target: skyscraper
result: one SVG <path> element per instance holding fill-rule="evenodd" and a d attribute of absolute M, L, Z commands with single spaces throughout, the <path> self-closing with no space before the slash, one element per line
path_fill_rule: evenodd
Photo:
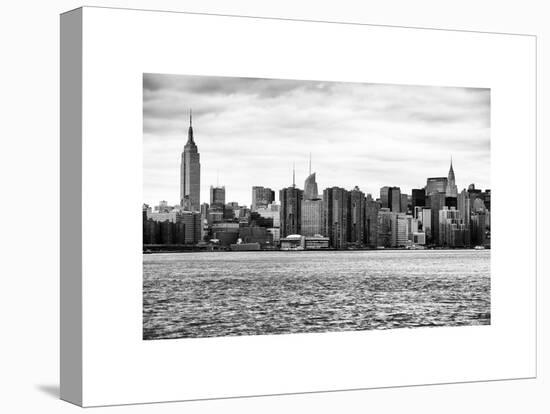
<path fill-rule="evenodd" d="M 364 244 L 366 240 L 365 231 L 365 194 L 356 186 L 350 193 L 350 242 L 360 245 Z"/>
<path fill-rule="evenodd" d="M 408 234 L 407 215 L 402 213 L 396 213 L 393 217 L 395 225 L 392 229 L 393 245 L 397 247 L 401 247 L 406 246 L 408 238 Z"/>
<path fill-rule="evenodd" d="M 252 201 L 251 210 L 255 211 L 259 208 L 266 208 L 268 205 L 273 203 L 275 199 L 275 192 L 270 188 L 265 188 L 261 186 L 252 186 Z"/>
<path fill-rule="evenodd" d="M 471 200 L 467 191 L 465 189 L 458 195 L 457 200 L 457 208 L 460 212 L 466 226 L 470 226 L 471 210 Z"/>
<path fill-rule="evenodd" d="M 439 213 L 445 206 L 446 196 L 446 192 L 439 192 L 433 193 L 429 196 L 430 205 L 431 209 L 431 242 L 435 244 L 439 244 Z"/>
<path fill-rule="evenodd" d="M 304 188 L 304 200 L 314 200 L 319 199 L 318 194 L 318 187 L 316 181 L 316 173 L 312 173 L 311 168 L 311 155 L 310 153 L 309 168 L 309 175 L 305 181 Z"/>
<path fill-rule="evenodd" d="M 377 231 L 377 245 L 383 247 L 395 247 L 393 243 L 394 241 L 392 235 L 395 230 L 393 229 L 396 225 L 396 219 L 397 213 L 390 212 L 389 208 L 381 208 L 378 213 L 377 220 L 378 218 Z"/>
<path fill-rule="evenodd" d="M 455 181 L 455 174 L 453 168 L 452 161 L 452 157 L 451 159 L 450 168 L 448 173 L 446 189 L 446 197 L 451 197 L 456 198 L 458 193 L 457 188 Z"/>
<path fill-rule="evenodd" d="M 392 212 L 397 212 L 395 213 L 401 212 L 401 206 L 402 202 L 401 195 L 401 191 L 399 187 L 390 187 L 388 193 L 388 206 Z"/>
<path fill-rule="evenodd" d="M 389 201 L 389 186 L 385 186 L 380 188 L 380 196 L 381 208 L 390 208 Z"/>
<path fill-rule="evenodd" d="M 371 194 L 367 194 L 365 201 L 365 242 L 367 246 L 372 247 L 377 247 L 378 222 L 378 213 L 380 208 L 380 204 L 374 200 L 372 198 Z"/>
<path fill-rule="evenodd" d="M 461 247 L 468 246 L 470 242 L 470 229 L 464 224 L 464 220 L 461 216 L 460 211 L 453 207 L 451 208 L 445 206 L 442 210 L 439 211 L 439 240 L 438 244 L 441 246 L 450 247 Z"/>
<path fill-rule="evenodd" d="M 401 198 L 400 209 L 401 212 L 406 213 L 408 212 L 409 200 L 409 196 L 406 194 L 401 194 Z"/>
<path fill-rule="evenodd" d="M 281 238 L 287 237 L 289 235 L 300 234 L 301 228 L 301 207 L 303 195 L 303 191 L 295 187 L 295 173 L 293 169 L 293 186 L 280 190 L 280 234 Z"/>
<path fill-rule="evenodd" d="M 187 211 L 200 211 L 200 155 L 194 140 L 192 122 L 192 113 L 190 113 L 190 123 L 188 131 L 188 139 L 181 156 L 180 179 L 180 205 Z"/>
<path fill-rule="evenodd" d="M 210 204 L 211 206 L 216 205 L 225 205 L 225 187 L 223 186 L 210 186 Z"/>
<path fill-rule="evenodd" d="M 413 213 L 414 216 L 415 212 L 415 208 L 418 207 L 425 207 L 426 205 L 426 193 L 424 189 L 412 189 L 411 205 L 411 209 Z"/>
<path fill-rule="evenodd" d="M 446 192 L 448 178 L 446 177 L 432 177 L 427 179 L 426 190 L 426 196 L 430 196 L 432 194 L 437 193 Z"/>
<path fill-rule="evenodd" d="M 322 234 L 323 230 L 323 203 L 318 194 L 318 187 L 316 181 L 316 174 L 311 172 L 311 156 L 310 154 L 309 175 L 306 179 L 304 185 L 303 201 L 301 207 L 301 234 L 304 236 L 312 236 Z"/>
<path fill-rule="evenodd" d="M 338 248 L 347 248 L 350 237 L 350 193 L 345 189 L 337 187 L 324 189 L 323 196 L 323 202 L 324 230 L 325 236 L 329 237 L 331 247 Z"/>

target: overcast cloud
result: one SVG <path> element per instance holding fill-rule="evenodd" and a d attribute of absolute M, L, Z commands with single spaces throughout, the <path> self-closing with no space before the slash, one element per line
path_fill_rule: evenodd
<path fill-rule="evenodd" d="M 402 191 L 410 195 L 412 188 L 423 188 L 427 177 L 447 176 L 451 155 L 459 191 L 474 182 L 478 188 L 490 188 L 490 89 L 346 83 L 151 74 L 143 75 L 144 202 L 155 206 L 161 199 L 175 205 L 179 198 L 179 177 L 181 153 L 186 142 L 189 122 L 189 108 L 193 110 L 194 137 L 201 156 L 201 202 L 209 202 L 209 187 L 216 184 L 218 171 L 220 185 L 226 186 L 226 200 L 249 205 L 251 201 L 251 186 L 262 185 L 277 191 L 292 184 L 292 164 L 296 163 L 296 184 L 301 189 L 308 174 L 308 153 L 312 153 L 312 171 L 317 172 L 318 190 L 333 186 L 351 189 L 356 186 L 378 198 L 380 186 L 400 186 Z"/>

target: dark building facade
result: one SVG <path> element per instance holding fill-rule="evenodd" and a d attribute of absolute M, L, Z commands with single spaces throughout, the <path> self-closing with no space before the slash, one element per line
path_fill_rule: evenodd
<path fill-rule="evenodd" d="M 401 195 L 401 191 L 399 187 L 389 187 L 388 194 L 388 208 L 390 208 L 390 211 L 398 213 L 399 212 L 401 212 L 401 201 L 402 203 Z"/>
<path fill-rule="evenodd" d="M 254 226 L 241 226 L 239 229 L 239 237 L 243 243 L 259 243 L 261 247 L 265 247 L 267 245 L 273 245 L 273 236 L 268 232 L 266 227 Z"/>
<path fill-rule="evenodd" d="M 357 245 L 363 246 L 366 240 L 365 229 L 365 194 L 356 186 L 350 193 L 350 232 L 349 241 Z"/>
<path fill-rule="evenodd" d="M 384 208 L 389 208 L 389 186 L 385 186 L 380 188 L 380 197 L 381 207 Z"/>
<path fill-rule="evenodd" d="M 350 223 L 351 219 L 350 206 L 350 192 L 342 188 L 336 187 L 324 189 L 323 196 L 323 204 L 324 232 L 326 237 L 329 237 L 331 247 L 339 249 L 347 247 L 350 239 Z"/>
<path fill-rule="evenodd" d="M 396 226 L 396 222 L 395 218 L 397 214 L 390 211 L 389 208 L 381 208 L 378 213 L 377 220 L 378 220 L 377 231 L 377 246 L 388 247 L 394 247 L 393 238 L 394 240 L 393 233 L 395 232 L 394 227 Z"/>
<path fill-rule="evenodd" d="M 275 201 L 275 192 L 271 188 L 267 188 L 259 186 L 252 186 L 252 203 L 251 207 L 252 211 L 254 211 L 262 206 L 264 208 Z"/>
<path fill-rule="evenodd" d="M 377 247 L 378 221 L 378 215 L 380 207 L 379 203 L 372 199 L 372 195 L 368 194 L 365 200 L 365 228 L 364 232 L 365 236 L 365 242 L 366 246 L 373 248 Z"/>
<path fill-rule="evenodd" d="M 293 186 L 280 190 L 280 234 L 281 238 L 286 237 L 289 235 L 300 234 L 301 230 L 301 210 L 303 194 L 302 190 Z"/>
<path fill-rule="evenodd" d="M 211 206 L 218 205 L 224 206 L 225 204 L 225 187 L 223 186 L 210 186 L 210 204 Z"/>
<path fill-rule="evenodd" d="M 180 230 L 184 233 L 178 236 L 179 240 L 183 240 L 185 242 L 182 244 L 194 244 L 198 243 L 201 239 L 202 225 L 200 212 L 183 212 L 178 215 L 178 220 L 176 224 L 179 222 L 183 224 L 183 228 L 180 224 Z"/>
<path fill-rule="evenodd" d="M 175 222 L 170 220 L 159 221 L 157 220 L 144 218 L 143 225 L 143 244 L 196 244 L 201 241 L 202 229 L 202 222 L 200 212 L 190 212 L 184 211 L 177 214 Z"/>
<path fill-rule="evenodd" d="M 416 207 L 425 207 L 426 205 L 426 191 L 423 189 L 412 189 L 411 204 L 411 209 L 414 213 Z"/>

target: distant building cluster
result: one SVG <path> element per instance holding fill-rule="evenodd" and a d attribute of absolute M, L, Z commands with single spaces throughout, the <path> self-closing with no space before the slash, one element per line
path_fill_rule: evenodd
<path fill-rule="evenodd" d="M 194 139 L 191 115 L 188 139 L 181 156 L 180 185 L 180 203 L 170 207 L 165 200 L 154 207 L 143 204 L 143 249 L 166 246 L 237 250 L 298 250 L 384 248 L 490 248 L 490 225 L 491 191 L 476 189 L 474 184 L 458 193 L 452 159 L 447 177 L 429 177 L 423 187 L 412 190 L 411 194 L 404 194 L 398 186 L 383 186 L 377 199 L 364 193 L 356 186 L 350 190 L 339 187 L 331 187 L 319 192 L 315 173 L 310 170 L 302 190 L 296 186 L 294 172 L 292 186 L 278 190 L 279 201 L 275 200 L 276 192 L 270 188 L 253 185 L 250 207 L 233 202 L 226 202 L 225 186 L 211 186 L 209 203 L 200 203 L 200 155 Z"/>

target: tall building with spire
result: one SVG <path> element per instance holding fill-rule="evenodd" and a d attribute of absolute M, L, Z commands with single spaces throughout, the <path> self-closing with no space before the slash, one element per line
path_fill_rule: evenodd
<path fill-rule="evenodd" d="M 200 211 L 200 155 L 196 144 L 194 141 L 192 122 L 192 112 L 190 111 L 189 127 L 188 132 L 188 140 L 181 155 L 180 178 L 180 204 L 186 211 Z"/>
<path fill-rule="evenodd" d="M 305 181 L 304 188 L 303 199 L 301 207 L 301 234 L 304 236 L 313 236 L 322 234 L 323 230 L 323 203 L 318 193 L 318 187 L 316 181 L 316 173 L 312 173 L 311 168 L 311 155 L 310 153 L 309 168 L 309 175 Z"/>
<path fill-rule="evenodd" d="M 452 158 L 451 157 L 450 167 L 447 179 L 446 193 L 446 197 L 451 197 L 456 198 L 458 194 L 457 187 L 455 181 L 455 174 L 453 168 L 452 162 Z"/>
<path fill-rule="evenodd" d="M 296 234 L 300 234 L 301 230 L 301 210 L 303 194 L 303 190 L 296 188 L 295 181 L 295 169 L 293 166 L 293 183 L 291 187 L 285 188 L 279 191 L 280 207 L 280 234 L 281 238 Z"/>
<path fill-rule="evenodd" d="M 311 168 L 311 155 L 310 153 L 309 164 L 309 175 L 305 181 L 304 188 L 304 199 L 314 200 L 319 198 L 318 195 L 318 187 L 316 181 L 316 173 L 312 173 Z"/>

